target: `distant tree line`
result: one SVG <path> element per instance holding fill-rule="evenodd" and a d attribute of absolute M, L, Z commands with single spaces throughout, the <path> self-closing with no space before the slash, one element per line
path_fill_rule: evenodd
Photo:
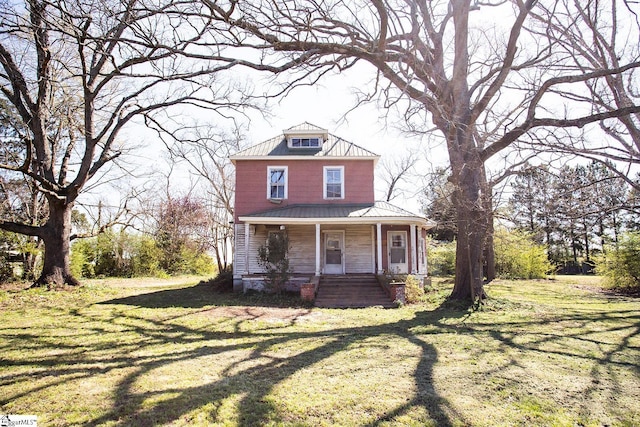
<path fill-rule="evenodd" d="M 547 247 L 549 261 L 559 266 L 564 266 L 571 273 L 580 272 L 575 270 L 583 267 L 582 263 L 593 265 L 594 257 L 604 253 L 608 244 L 618 242 L 622 233 L 629 230 L 639 230 L 638 211 L 640 201 L 638 191 L 605 164 L 597 162 L 593 162 L 587 165 L 565 165 L 555 171 L 547 166 L 534 166 L 526 168 L 516 176 L 511 185 L 512 193 L 505 217 L 513 223 L 517 229 L 529 232 L 536 243 L 543 244 Z"/>
<path fill-rule="evenodd" d="M 592 272 L 597 260 L 602 262 L 602 256 L 616 248 L 621 240 L 629 241 L 628 233 L 640 230 L 640 195 L 638 187 L 616 173 L 611 166 L 605 163 L 595 161 L 589 164 L 565 165 L 559 168 L 552 168 L 544 165 L 523 167 L 513 178 L 510 185 L 503 189 L 502 193 L 511 193 L 506 204 L 496 202 L 495 216 L 506 226 L 494 233 L 496 252 L 496 270 L 498 276 L 529 278 L 543 276 L 547 260 L 559 273 L 583 273 Z M 455 241 L 458 231 L 457 227 L 452 185 L 448 180 L 446 170 L 439 169 L 430 175 L 423 196 L 423 209 L 426 215 L 437 222 L 437 226 L 431 231 L 435 243 L 431 252 L 433 269 L 440 274 L 453 274 L 454 258 L 452 246 L 445 243 Z M 539 260 L 540 250 L 546 251 L 546 260 Z M 535 248 L 535 254 L 527 252 L 527 248 Z M 535 268 L 531 263 L 537 259 Z"/>

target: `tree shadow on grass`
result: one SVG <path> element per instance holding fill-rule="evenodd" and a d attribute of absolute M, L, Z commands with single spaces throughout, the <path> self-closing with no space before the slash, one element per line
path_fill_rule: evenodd
<path fill-rule="evenodd" d="M 206 306 L 229 306 L 234 305 L 268 307 L 289 307 L 310 308 L 309 304 L 302 301 L 296 294 L 284 293 L 280 295 L 251 292 L 244 294 L 217 292 L 205 283 L 186 287 L 159 290 L 105 301 L 98 304 L 108 304 L 125 305 L 149 308 L 170 308 L 174 307 L 191 308 L 202 308 Z"/>
<path fill-rule="evenodd" d="M 346 328 L 334 328 L 319 332 L 304 332 L 232 333 L 228 334 L 199 331 L 200 339 L 206 342 L 216 341 L 221 345 L 199 347 L 193 350 L 185 350 L 171 356 L 145 361 L 131 360 L 136 369 L 117 385 L 113 410 L 87 424 L 92 427 L 115 421 L 120 425 L 136 424 L 142 426 L 175 422 L 181 417 L 193 411 L 206 406 L 210 407 L 208 419 L 216 421 L 226 400 L 234 396 L 241 396 L 237 406 L 237 424 L 244 426 L 259 426 L 271 422 L 284 423 L 277 404 L 269 397 L 275 387 L 301 371 L 323 362 L 336 355 L 370 339 L 384 335 L 394 335 L 408 340 L 420 348 L 421 352 L 415 374 L 417 389 L 416 397 L 406 404 L 387 413 L 369 425 L 393 419 L 413 406 L 423 406 L 437 426 L 452 426 L 448 413 L 453 412 L 444 399 L 439 397 L 431 381 L 433 365 L 437 360 L 437 353 L 434 347 L 414 337 L 408 330 L 425 320 L 415 319 L 373 326 Z M 235 353 L 243 351 L 243 357 L 227 366 L 216 381 L 197 386 L 164 388 L 160 391 L 150 390 L 143 392 L 136 391 L 135 385 L 140 378 L 163 366 L 183 361 Z M 289 357 L 273 355 L 273 349 L 306 340 L 322 343 Z M 176 341 L 176 333 L 193 336 L 194 330 L 174 325 L 168 331 L 165 324 L 151 321 L 154 327 L 164 325 L 166 334 L 173 336 L 172 341 Z M 160 394 L 174 395 L 160 403 L 150 406 L 144 402 Z M 260 340 L 241 344 L 222 344 L 227 340 L 250 339 L 254 337 Z M 194 342 L 182 342 L 186 347 Z M 313 380 L 323 381 L 322 377 Z"/>
<path fill-rule="evenodd" d="M 443 308 L 432 311 L 417 312 L 413 318 L 367 326 L 314 328 L 304 329 L 255 327 L 250 318 L 229 319 L 236 327 L 224 329 L 215 324 L 203 327 L 186 326 L 172 318 L 155 319 L 133 311 L 110 313 L 78 310 L 69 312 L 84 329 L 69 343 L 65 344 L 63 356 L 54 352 L 60 349 L 54 337 L 0 330 L 3 336 L 11 335 L 14 342 L 6 345 L 22 343 L 46 355 L 16 360 L 0 355 L 0 365 L 31 368 L 29 373 L 3 377 L 3 384 L 55 376 L 56 380 L 36 384 L 24 392 L 12 394 L 0 399 L 1 407 L 28 394 L 81 379 L 91 380 L 94 376 L 117 374 L 110 407 L 84 425 L 92 426 L 107 424 L 146 426 L 184 422 L 195 412 L 206 418 L 193 423 L 222 422 L 232 420 L 236 425 L 253 426 L 272 424 L 311 424 L 302 414 L 298 418 L 282 409 L 282 403 L 275 399 L 279 388 L 300 374 L 308 381 L 326 382 L 326 376 L 307 373 L 319 367 L 336 368 L 333 358 L 380 339 L 406 341 L 418 352 L 406 355 L 417 361 L 413 373 L 415 391 L 401 404 L 384 406 L 361 420 L 361 425 L 375 426 L 397 422 L 417 409 L 423 410 L 432 425 L 443 426 L 472 424 L 434 387 L 434 370 L 439 360 L 438 349 L 430 341 L 430 334 L 454 333 L 493 339 L 500 346 L 525 351 L 556 352 L 569 355 L 571 350 L 545 349 L 544 343 L 562 342 L 568 336 L 560 331 L 523 341 L 514 331 L 543 326 L 550 322 L 558 322 L 558 318 L 541 319 L 495 325 L 486 323 L 460 324 L 459 319 L 468 312 Z M 108 304 L 164 309 L 171 307 L 202 308 L 220 302 L 217 295 L 193 295 L 201 290 L 195 286 L 190 288 L 160 291 L 102 302 Z M 610 327 L 610 331 L 625 332 L 625 338 L 603 356 L 584 355 L 604 370 L 612 364 L 629 363 L 615 359 L 615 353 L 632 346 L 638 333 L 640 319 L 637 311 L 564 315 L 560 320 L 581 325 L 616 318 L 625 318 L 625 326 Z M 571 339 L 599 344 L 603 338 L 577 331 Z M 156 382 L 145 384 L 145 379 L 158 377 L 168 370 L 172 373 L 167 383 Z M 86 340 L 97 334 L 106 338 L 98 344 L 86 344 Z M 310 396 L 312 403 L 324 404 L 322 395 Z M 377 390 L 371 390 L 365 396 L 375 402 Z M 191 378 L 187 385 L 181 384 L 181 374 Z M 191 372 L 180 372 L 182 364 L 188 364 Z M 506 363 L 519 363 L 514 358 Z M 593 375 L 602 375 L 601 369 Z"/>

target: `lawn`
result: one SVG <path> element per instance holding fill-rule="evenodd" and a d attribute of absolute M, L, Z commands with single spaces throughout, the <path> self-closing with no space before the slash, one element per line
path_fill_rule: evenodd
<path fill-rule="evenodd" d="M 640 299 L 603 293 L 593 279 L 575 277 L 543 281 L 496 281 L 487 287 L 492 300 L 482 310 L 471 312 L 442 304 L 451 284 L 438 280 L 424 303 L 395 309 L 328 310 L 305 307 L 296 300 L 256 295 L 215 294 L 192 279 L 179 281 L 95 281 L 75 290 L 0 290 L 0 413 L 37 415 L 40 426 L 154 426 L 158 425 L 279 426 L 525 426 L 534 425 L 565 426 L 640 425 Z"/>

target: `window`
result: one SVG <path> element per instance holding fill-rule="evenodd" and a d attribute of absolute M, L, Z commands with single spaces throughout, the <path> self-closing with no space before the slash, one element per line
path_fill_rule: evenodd
<path fill-rule="evenodd" d="M 291 137 L 289 140 L 289 146 L 292 148 L 319 148 L 322 143 L 322 137 Z"/>
<path fill-rule="evenodd" d="M 279 200 L 287 198 L 287 167 L 268 167 L 267 174 L 267 198 Z"/>
<path fill-rule="evenodd" d="M 324 199 L 344 199 L 344 166 L 324 166 Z"/>

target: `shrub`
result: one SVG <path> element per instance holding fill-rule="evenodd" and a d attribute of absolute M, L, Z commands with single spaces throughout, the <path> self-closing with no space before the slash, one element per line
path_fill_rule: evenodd
<path fill-rule="evenodd" d="M 213 259 L 208 255 L 193 248 L 185 246 L 180 252 L 181 259 L 180 268 L 175 271 L 168 272 L 172 274 L 178 273 L 185 274 L 196 274 L 201 275 L 213 273 L 215 270 Z"/>
<path fill-rule="evenodd" d="M 292 272 L 289 263 L 288 255 L 289 247 L 289 242 L 287 234 L 283 232 L 269 233 L 266 244 L 259 247 L 258 252 L 258 263 L 265 271 L 267 286 L 270 290 L 279 294 L 284 290 L 286 284 L 289 279 Z"/>
<path fill-rule="evenodd" d="M 623 235 L 617 245 L 611 245 L 606 248 L 605 254 L 597 259 L 596 266 L 596 272 L 604 276 L 604 280 L 606 285 L 613 288 L 640 288 L 640 232 L 630 232 Z"/>
<path fill-rule="evenodd" d="M 221 269 L 215 277 L 207 281 L 201 281 L 199 285 L 210 286 L 213 291 L 218 292 L 233 292 L 233 268 L 230 264 L 227 268 Z"/>
<path fill-rule="evenodd" d="M 131 242 L 132 250 L 130 262 L 131 273 L 133 277 L 146 276 L 152 276 L 156 277 L 166 275 L 166 274 L 160 267 L 160 261 L 162 253 L 155 241 L 152 237 L 144 235 L 138 236 L 131 236 Z"/>
<path fill-rule="evenodd" d="M 425 294 L 424 289 L 420 286 L 420 282 L 418 277 L 412 275 L 408 275 L 405 281 L 405 295 L 406 303 L 411 304 L 421 302 Z"/>
<path fill-rule="evenodd" d="M 455 264 L 456 242 L 437 243 L 429 249 L 428 256 L 428 264 L 430 268 L 430 274 L 433 276 L 449 276 L 455 274 Z"/>
<path fill-rule="evenodd" d="M 532 279 L 543 278 L 554 269 L 547 257 L 545 246 L 536 243 L 530 234 L 519 231 L 514 231 L 503 229 L 497 229 L 494 236 L 496 267 L 496 273 L 499 277 L 511 279 Z"/>

